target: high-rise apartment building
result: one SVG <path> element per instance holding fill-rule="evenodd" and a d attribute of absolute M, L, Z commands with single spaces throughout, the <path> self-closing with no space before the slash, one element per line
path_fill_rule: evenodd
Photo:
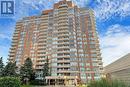
<path fill-rule="evenodd" d="M 88 81 L 97 79 L 101 77 L 103 67 L 102 66 L 102 60 L 99 47 L 99 43 L 97 34 L 95 26 L 95 21 L 94 14 L 92 10 L 87 8 L 80 8 L 72 3 L 72 1 L 68 1 L 64 0 L 62 1 L 57 2 L 59 3 L 55 3 L 53 9 L 43 11 L 41 15 L 39 16 L 35 16 L 23 18 L 22 20 L 18 21 L 16 25 L 16 29 L 14 33 L 11 50 L 10 51 L 9 60 L 13 62 L 16 61 L 17 66 L 21 66 L 28 57 L 31 58 L 31 59 L 33 63 L 33 67 L 36 71 L 37 77 L 37 79 L 42 79 L 42 72 L 43 66 L 46 61 L 47 57 L 49 60 L 49 65 L 51 74 L 52 75 L 45 78 L 51 82 L 53 82 L 57 80 L 61 82 L 65 81 L 65 79 L 71 83 L 76 80 L 78 79 L 82 82 L 88 82 Z"/>

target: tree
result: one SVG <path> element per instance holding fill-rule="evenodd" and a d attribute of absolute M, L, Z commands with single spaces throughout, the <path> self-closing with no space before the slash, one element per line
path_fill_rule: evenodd
<path fill-rule="evenodd" d="M 44 64 L 43 71 L 43 78 L 44 80 L 46 76 L 50 76 L 49 67 L 49 61 L 47 56 L 46 63 Z"/>
<path fill-rule="evenodd" d="M 3 74 L 4 66 L 2 59 L 2 56 L 0 59 L 0 78 Z"/>
<path fill-rule="evenodd" d="M 30 81 L 35 79 L 35 75 L 32 67 L 32 62 L 30 58 L 27 58 L 25 61 L 24 65 L 21 67 L 20 72 L 21 77 L 22 81 L 27 80 L 29 80 Z M 25 81 L 25 83 L 26 83 L 26 82 Z"/>
<path fill-rule="evenodd" d="M 5 67 L 3 71 L 3 76 L 9 76 L 13 77 L 17 76 L 16 69 L 17 69 L 15 61 L 14 63 L 12 62 L 8 62 L 8 63 Z"/>

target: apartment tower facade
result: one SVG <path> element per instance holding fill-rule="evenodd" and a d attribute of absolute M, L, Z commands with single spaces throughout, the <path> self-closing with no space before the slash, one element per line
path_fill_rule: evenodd
<path fill-rule="evenodd" d="M 16 65 L 19 67 L 23 65 L 25 60 L 29 57 L 32 61 L 33 63 L 33 67 L 36 71 L 37 80 L 38 79 L 42 79 L 42 72 L 43 66 L 47 58 L 49 61 L 49 67 L 51 74 L 51 76 L 47 76 L 46 78 L 49 83 L 57 81 L 62 82 L 69 81 L 68 85 L 69 84 L 72 83 L 76 80 L 79 79 L 81 82 L 86 83 L 91 80 L 99 79 L 101 76 L 103 67 L 102 66 L 102 60 L 100 52 L 99 43 L 99 42 L 95 26 L 95 20 L 93 11 L 87 8 L 80 8 L 72 3 L 72 1 L 68 1 L 65 0 L 61 1 L 57 2 L 59 3 L 55 3 L 53 9 L 43 11 L 41 15 L 39 16 L 33 16 L 24 18 L 16 23 L 16 27 L 13 38 L 9 56 L 9 60 L 13 62 L 16 61 Z"/>

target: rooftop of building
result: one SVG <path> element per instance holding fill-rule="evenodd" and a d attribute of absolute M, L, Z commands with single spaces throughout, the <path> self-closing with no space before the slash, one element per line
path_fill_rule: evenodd
<path fill-rule="evenodd" d="M 114 62 L 110 64 L 105 67 L 104 68 L 104 73 L 110 73 L 122 70 L 130 68 L 130 53 L 128 53 L 128 54 L 122 57 Z"/>
<path fill-rule="evenodd" d="M 54 9 L 58 9 L 62 4 L 67 4 L 67 6 L 71 8 L 72 7 L 76 7 L 74 6 L 79 7 L 72 2 L 74 1 L 68 0 L 62 0 L 58 2 L 53 5 L 53 8 L 47 10 L 43 10 L 41 13 L 41 15 L 35 16 L 33 16 L 25 17 L 18 21 L 17 23 L 22 23 L 23 21 L 24 19 L 24 21 L 37 20 L 39 18 L 41 18 L 41 16 L 45 16 L 52 12 L 53 12 Z M 90 12 L 94 13 L 92 9 L 84 7 L 78 9 L 83 10 L 88 10 Z"/>

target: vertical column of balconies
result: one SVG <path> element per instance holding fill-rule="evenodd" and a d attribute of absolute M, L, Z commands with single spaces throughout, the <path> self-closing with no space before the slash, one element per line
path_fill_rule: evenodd
<path fill-rule="evenodd" d="M 93 33 L 96 31 L 92 29 L 92 26 L 91 21 L 93 20 L 90 19 L 91 15 L 90 15 L 88 10 L 85 11 L 85 10 L 80 11 L 82 12 L 83 18 L 84 20 L 85 18 L 84 23 L 86 24 L 85 27 L 86 27 L 85 31 L 86 31 L 84 36 L 86 37 L 86 44 L 87 42 L 86 47 L 86 51 L 85 51 L 87 55 L 86 59 L 87 57 L 87 61 L 86 68 L 87 66 L 86 71 L 87 79 L 89 80 L 93 79 L 91 80 L 94 80 L 94 70 L 93 72 L 94 68 L 94 63 L 93 59 L 95 59 L 94 56 L 96 54 L 92 53 L 95 51 L 95 42 L 92 41 L 94 40 Z"/>
<path fill-rule="evenodd" d="M 98 75 L 100 74 L 99 69 L 99 64 L 100 60 L 99 62 L 98 57 L 101 58 L 99 46 L 98 38 L 95 26 L 95 22 L 94 24 L 95 21 L 93 17 L 94 17 L 90 10 L 87 10 L 81 9 L 81 12 L 80 13 L 82 14 L 81 19 L 82 17 L 81 21 L 83 22 L 83 20 L 85 25 L 86 23 L 85 27 L 87 28 L 83 29 L 82 33 L 84 31 L 86 32 L 84 33 L 83 34 L 83 38 L 85 42 L 83 42 L 88 44 L 85 44 L 86 48 L 84 49 L 86 49 L 85 53 L 87 54 L 86 59 L 87 57 L 86 65 L 87 69 L 86 67 L 86 75 L 88 79 L 89 80 L 93 79 L 91 80 L 97 79 Z M 84 37 L 84 35 L 86 37 L 86 41 Z M 84 27 L 83 25 L 82 27 Z"/>
<path fill-rule="evenodd" d="M 83 14 L 82 9 L 79 9 L 79 14 L 80 14 L 79 18 L 80 24 L 79 22 L 80 29 L 77 30 L 77 35 L 78 49 L 79 61 L 80 73 L 80 77 L 83 82 L 87 82 L 88 78 L 88 75 L 86 74 L 88 67 L 89 65 L 90 67 L 90 62 L 88 62 L 89 58 L 88 57 L 88 53 L 89 49 L 86 48 L 88 48 L 87 43 L 88 36 L 87 38 L 86 34 L 87 36 L 87 27 L 85 26 L 87 26 L 86 22 L 89 21 L 85 18 L 86 12 L 87 11 L 86 9 L 84 13 Z"/>
<path fill-rule="evenodd" d="M 45 15 L 40 18 L 41 21 L 39 25 L 39 29 L 38 32 L 39 30 L 38 41 L 38 52 L 37 50 L 38 55 L 36 67 L 36 69 L 40 69 L 38 70 L 42 69 L 46 59 L 46 55 L 47 41 L 47 36 L 48 22 L 48 15 Z"/>
<path fill-rule="evenodd" d="M 96 30 L 96 26 L 94 13 L 91 9 L 90 12 L 89 11 L 91 18 L 90 16 L 91 20 L 91 23 L 93 32 L 93 36 L 95 44 L 95 51 L 97 60 L 96 64 L 97 62 L 96 67 L 95 71 L 96 70 L 95 72 L 99 74 L 94 77 L 96 78 L 100 78 L 103 72 L 103 65 L 100 51 L 99 40 L 98 35 Z"/>
<path fill-rule="evenodd" d="M 53 37 L 54 31 L 55 31 L 54 26 L 54 20 L 53 15 L 53 11 L 49 13 L 48 16 L 48 23 L 47 36 L 47 45 L 46 49 L 47 47 L 46 52 L 47 52 L 46 55 L 46 59 L 48 59 L 49 65 L 49 72 L 51 72 L 51 75 L 55 73 L 57 73 L 53 71 L 55 66 L 53 66 L 54 61 L 52 64 L 53 57 L 52 59 L 52 56 L 54 52 L 54 50 L 56 50 L 55 48 L 53 51 L 53 45 L 55 44 L 52 44 L 55 42 L 54 38 L 56 37 Z M 53 41 L 54 39 L 54 42 Z M 45 60 L 45 62 L 46 62 L 46 61 Z M 52 71 L 52 69 L 53 69 L 53 70 Z"/>
<path fill-rule="evenodd" d="M 69 41 L 69 36 L 68 21 L 68 7 L 65 3 L 63 6 L 59 6 L 58 13 L 58 17 L 59 15 L 58 20 L 58 42 L 57 47 L 58 45 L 57 54 L 57 71 L 58 71 L 57 75 L 62 76 L 69 76 L 70 74 L 69 69 L 70 71 L 70 56 Z"/>
<path fill-rule="evenodd" d="M 76 74 L 80 80 L 82 80 L 81 75 L 82 75 L 84 74 L 80 73 L 84 71 L 80 65 L 81 65 L 83 61 L 80 60 L 84 58 L 82 58 L 82 52 L 81 54 L 82 49 L 82 45 L 81 34 L 80 21 L 80 12 L 78 7 L 76 7 L 74 8 L 75 16 L 75 26 L 76 40 L 76 44 L 75 42 L 76 46 L 76 55 L 77 53 L 76 58 L 76 65 L 77 63 L 76 70 L 79 72 Z M 81 69 L 82 69 L 82 70 L 81 71 Z M 85 76 L 84 75 L 84 77 L 85 77 Z"/>
<path fill-rule="evenodd" d="M 37 45 L 38 41 L 37 43 L 38 37 L 39 29 L 38 31 L 39 27 L 40 19 L 38 17 L 33 20 L 31 21 L 33 21 L 30 26 L 30 50 L 29 48 L 30 52 L 30 57 L 33 63 L 33 68 L 35 69 L 37 61 L 36 61 L 38 57 L 37 58 L 38 53 L 37 55 L 38 47 L 38 43 Z"/>
<path fill-rule="evenodd" d="M 50 26 L 49 25 L 50 28 L 48 32 L 49 34 L 48 40 L 50 41 L 48 41 L 49 45 L 50 46 L 47 46 L 51 48 L 48 48 L 48 53 L 51 54 L 50 57 L 50 68 L 51 76 L 57 76 L 57 40 L 58 36 L 57 38 L 58 34 L 57 36 L 58 30 L 58 17 L 59 19 L 58 14 L 58 9 L 54 9 L 53 12 L 53 16 L 52 18 L 52 13 L 49 18 L 49 22 Z"/>
<path fill-rule="evenodd" d="M 68 36 L 70 36 L 69 40 L 71 41 L 69 41 L 70 47 L 70 64 L 71 68 L 70 66 L 71 76 L 77 77 L 78 75 L 78 67 L 77 54 L 77 48 L 75 47 L 77 47 L 76 43 L 77 39 L 76 40 L 77 37 L 76 36 L 77 32 L 76 34 L 76 27 L 77 29 L 76 25 L 75 14 L 74 8 L 69 8 L 69 18 L 68 16 L 69 20 L 69 29 L 70 35 Z"/>
<path fill-rule="evenodd" d="M 22 51 L 21 57 L 22 61 L 21 59 L 22 64 L 24 64 L 25 60 L 29 57 L 32 61 L 33 62 L 35 56 L 33 55 L 36 54 L 31 52 L 36 50 L 34 49 L 33 48 L 33 41 L 32 43 L 33 36 L 33 32 L 36 27 L 35 20 L 34 16 L 33 18 L 31 17 L 29 17 L 23 20 L 24 24 L 24 28 L 22 32 L 21 33 L 20 41 L 21 43 L 19 45 L 19 50 L 21 47 Z"/>
<path fill-rule="evenodd" d="M 39 22 L 40 22 L 38 26 L 38 33 L 37 46 L 38 44 L 37 50 L 37 54 L 36 65 L 35 70 L 36 68 L 36 78 L 39 79 L 43 79 L 42 75 L 43 77 L 42 72 L 43 66 L 46 61 L 47 56 L 46 58 L 47 52 L 47 36 L 48 22 L 48 15 L 43 15 L 39 17 Z"/>
<path fill-rule="evenodd" d="M 12 39 L 12 43 L 9 54 L 9 61 L 13 62 L 16 61 L 16 55 L 18 46 L 19 38 L 20 40 L 20 35 L 21 31 L 23 28 L 22 22 L 17 22 L 15 31 Z"/>

